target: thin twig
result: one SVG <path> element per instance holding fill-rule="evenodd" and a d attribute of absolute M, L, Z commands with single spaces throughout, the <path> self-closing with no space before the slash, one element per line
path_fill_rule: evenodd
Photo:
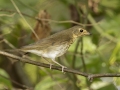
<path fill-rule="evenodd" d="M 80 41 L 80 39 L 79 39 L 76 44 L 73 56 L 72 63 L 72 67 L 75 68 L 76 55 L 79 45 Z M 81 57 L 82 57 L 82 56 L 81 55 Z"/>
<path fill-rule="evenodd" d="M 4 16 L 11 17 L 12 17 L 16 14 L 14 13 L 9 15 L 7 14 L 0 14 L 0 17 Z"/>
<path fill-rule="evenodd" d="M 81 51 L 81 58 L 84 70 L 84 72 L 88 72 L 87 71 L 84 58 L 83 51 L 83 38 L 81 36 L 81 49 L 80 47 Z"/>
<path fill-rule="evenodd" d="M 46 21 L 54 23 L 60 23 L 58 24 L 65 23 L 72 23 L 83 26 L 93 26 L 93 24 L 84 24 L 76 22 L 72 20 L 59 21 L 50 19 L 41 19 L 37 17 L 36 18 L 21 12 L 20 12 L 22 15 L 26 16 L 35 20 L 42 21 Z M 0 11 L 4 11 L 5 13 L 5 11 L 11 13 L 19 13 L 18 11 L 7 10 L 5 9 L 0 9 Z M 94 24 L 94 25 L 99 24 L 101 23 L 99 22 L 95 23 Z"/>
<path fill-rule="evenodd" d="M 120 73 L 112 74 L 113 73 L 99 74 L 93 74 L 85 73 L 75 70 L 67 68 L 65 68 L 64 71 L 65 72 L 71 73 L 79 75 L 86 77 L 91 81 L 95 78 L 104 77 L 120 77 Z M 50 65 L 48 64 L 42 63 L 35 61 L 23 58 L 20 57 L 16 55 L 8 53 L 9 52 L 0 51 L 0 54 L 14 59 L 20 61 L 25 62 L 23 63 L 27 63 L 37 66 L 42 66 L 40 67 L 50 68 Z M 52 69 L 62 71 L 62 68 L 57 66 L 52 65 L 51 69 L 52 67 Z"/>
<path fill-rule="evenodd" d="M 89 21 L 93 24 L 93 26 L 98 33 L 99 33 L 104 37 L 115 43 L 119 42 L 119 40 L 111 35 L 108 34 L 104 32 L 102 28 L 98 25 L 94 25 L 96 22 L 90 13 L 89 13 L 88 17 Z"/>
<path fill-rule="evenodd" d="M 9 80 L 13 83 L 21 87 L 31 90 L 33 90 L 33 89 L 25 85 L 23 85 L 11 79 L 0 74 L 0 77 L 2 77 L 8 80 Z"/>
<path fill-rule="evenodd" d="M 87 24 L 88 23 L 88 19 L 87 18 L 89 13 L 89 9 L 88 0 L 86 0 L 85 3 L 85 8 L 83 8 L 87 10 L 84 11 L 85 18 L 84 19 L 84 24 Z M 84 57 L 83 55 L 83 51 L 84 45 L 83 46 L 84 42 L 83 44 L 83 38 L 80 39 L 82 39 L 81 42 L 81 51 L 82 59 L 84 70 L 86 73 L 87 71 L 87 70 Z M 90 85 L 90 84 L 86 78 L 86 83 L 88 87 L 88 90 L 91 90 Z M 85 26 L 84 28 L 86 28 Z"/>
<path fill-rule="evenodd" d="M 37 39 L 39 40 L 39 37 L 38 36 L 32 28 L 28 23 L 25 18 L 24 18 L 22 14 L 13 0 L 11 0 L 11 1 L 18 13 L 22 18 L 29 27 L 34 34 Z"/>

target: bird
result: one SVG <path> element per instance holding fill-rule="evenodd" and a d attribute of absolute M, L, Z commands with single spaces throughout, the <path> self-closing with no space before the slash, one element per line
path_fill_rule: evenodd
<path fill-rule="evenodd" d="M 37 41 L 37 42 L 21 47 L 19 50 L 26 53 L 30 53 L 40 56 L 44 58 L 48 58 L 52 60 L 53 62 L 62 67 L 62 72 L 64 72 L 64 68 L 68 68 L 59 63 L 55 60 L 56 58 L 61 56 L 66 53 L 68 49 L 75 40 L 79 37 L 81 37 L 85 35 L 90 35 L 90 34 L 87 30 L 82 27 L 78 25 L 75 26 L 74 26 L 68 29 L 64 30 L 58 32 L 43 39 Z"/>

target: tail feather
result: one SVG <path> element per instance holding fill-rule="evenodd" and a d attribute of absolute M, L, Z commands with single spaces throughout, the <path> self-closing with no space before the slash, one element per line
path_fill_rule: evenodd
<path fill-rule="evenodd" d="M 10 52 L 20 52 L 20 49 L 7 49 L 3 51 Z"/>

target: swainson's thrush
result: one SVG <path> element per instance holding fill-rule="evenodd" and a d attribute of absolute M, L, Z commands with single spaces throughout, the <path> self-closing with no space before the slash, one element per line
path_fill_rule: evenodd
<path fill-rule="evenodd" d="M 25 52 L 29 52 L 37 55 L 42 57 L 49 58 L 55 63 L 61 66 L 62 68 L 62 73 L 63 71 L 63 70 L 65 67 L 59 63 L 55 61 L 55 58 L 60 56 L 64 54 L 68 49 L 73 42 L 79 37 L 86 35 L 90 35 L 90 33 L 86 30 L 84 29 L 80 26 L 75 26 L 66 30 L 61 31 L 52 35 L 48 37 L 38 41 L 38 42 L 25 46 L 19 49 L 21 51 Z"/>

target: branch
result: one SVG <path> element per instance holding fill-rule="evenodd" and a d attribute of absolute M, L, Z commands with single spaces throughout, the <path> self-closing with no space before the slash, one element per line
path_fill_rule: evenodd
<path fill-rule="evenodd" d="M 60 23 L 58 24 L 65 23 L 71 23 L 83 26 L 93 26 L 93 24 L 84 24 L 76 22 L 72 20 L 59 21 L 50 19 L 41 19 L 37 17 L 33 17 L 27 14 L 20 12 L 20 14 L 26 16 L 35 20 L 42 21 L 46 21 L 54 23 Z M 19 15 L 19 12 L 18 11 L 8 10 L 4 9 L 0 9 L 0 11 L 2 11 L 10 13 L 18 13 Z M 100 21 L 95 23 L 94 24 L 94 25 L 99 24 L 102 22 Z"/>
<path fill-rule="evenodd" d="M 31 30 L 34 34 L 37 39 L 39 40 L 39 37 L 38 36 L 33 29 L 28 23 L 24 17 L 15 3 L 14 0 L 10 0 L 17 11 L 18 13 L 21 17 Z"/>
<path fill-rule="evenodd" d="M 120 73 L 113 74 L 109 73 L 103 74 L 94 74 L 84 73 L 76 70 L 65 68 L 64 71 L 65 72 L 71 73 L 83 76 L 89 78 L 87 79 L 91 81 L 95 78 L 104 77 L 120 77 Z M 31 64 L 37 66 L 45 67 L 46 68 L 50 68 L 50 65 L 48 64 L 42 63 L 35 61 L 23 58 L 20 57 L 6 52 L 2 51 L 0 51 L 0 53 L 1 55 L 9 57 L 19 61 L 23 61 L 22 62 Z M 62 71 L 62 68 L 57 66 L 52 65 L 51 69 Z"/>

